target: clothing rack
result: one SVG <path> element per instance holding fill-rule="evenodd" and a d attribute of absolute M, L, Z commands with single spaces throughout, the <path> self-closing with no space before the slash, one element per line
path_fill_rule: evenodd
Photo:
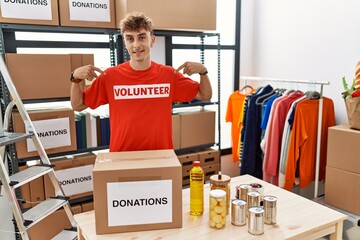
<path fill-rule="evenodd" d="M 300 80 L 290 79 L 265 78 L 261 77 L 245 76 L 241 76 L 239 81 L 243 80 L 245 83 L 245 85 L 247 85 L 247 81 L 254 81 L 275 82 L 279 82 L 298 83 L 303 84 L 320 85 L 320 97 L 319 101 L 318 120 L 317 136 L 316 157 L 315 179 L 314 199 L 318 197 L 318 188 L 319 178 L 320 158 L 321 136 L 322 119 L 323 107 L 323 86 L 326 85 L 330 85 L 330 83 L 325 81 Z"/>

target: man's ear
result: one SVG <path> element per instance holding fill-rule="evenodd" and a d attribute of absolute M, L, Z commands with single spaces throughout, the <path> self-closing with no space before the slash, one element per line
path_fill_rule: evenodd
<path fill-rule="evenodd" d="M 152 34 L 151 37 L 151 43 L 150 45 L 152 48 L 155 43 L 155 38 L 156 40 L 155 35 Z"/>

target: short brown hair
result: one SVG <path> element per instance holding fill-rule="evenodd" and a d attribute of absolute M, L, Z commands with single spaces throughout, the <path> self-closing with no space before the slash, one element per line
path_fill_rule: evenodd
<path fill-rule="evenodd" d="M 136 13 L 131 13 L 126 16 L 120 23 L 120 31 L 122 35 L 126 31 L 140 31 L 138 30 L 144 29 L 148 31 L 152 34 L 153 34 L 153 27 L 152 20 L 148 17 L 143 14 L 145 13 L 134 12 Z"/>

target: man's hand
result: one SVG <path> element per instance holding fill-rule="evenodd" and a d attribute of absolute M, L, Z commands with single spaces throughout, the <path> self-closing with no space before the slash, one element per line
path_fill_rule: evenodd
<path fill-rule="evenodd" d="M 101 74 L 105 74 L 105 72 L 99 68 L 96 67 L 92 65 L 85 65 L 87 66 L 80 67 L 74 70 L 73 77 L 76 79 L 85 79 L 91 81 L 98 77 L 98 75 L 97 73 Z"/>
<path fill-rule="evenodd" d="M 205 66 L 203 64 L 195 62 L 186 62 L 181 65 L 181 66 L 176 69 L 176 71 L 179 71 L 183 69 L 183 74 L 188 74 L 186 75 L 191 76 L 193 74 L 199 73 L 200 74 L 204 73 L 206 70 Z"/>

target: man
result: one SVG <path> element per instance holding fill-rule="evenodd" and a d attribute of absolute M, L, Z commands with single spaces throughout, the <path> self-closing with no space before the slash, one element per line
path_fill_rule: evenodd
<path fill-rule="evenodd" d="M 123 37 L 125 46 L 130 56 L 130 61 L 109 68 L 104 71 L 91 65 L 84 66 L 77 69 L 72 73 L 71 102 L 74 111 L 81 111 L 89 107 L 94 109 L 103 104 L 109 104 L 111 133 L 110 142 L 110 151 L 123 151 L 173 149 L 172 136 L 172 102 L 180 102 L 189 101 L 195 98 L 201 100 L 210 100 L 212 96 L 212 90 L 205 66 L 200 63 L 186 62 L 177 69 L 151 61 L 150 50 L 155 41 L 151 19 L 140 13 L 135 13 L 127 16 L 121 23 L 120 30 Z M 79 84 L 84 79 L 95 79 L 90 87 L 83 91 L 83 84 Z M 193 74 L 200 74 L 200 83 L 180 74 L 180 70 L 189 76 Z"/>

